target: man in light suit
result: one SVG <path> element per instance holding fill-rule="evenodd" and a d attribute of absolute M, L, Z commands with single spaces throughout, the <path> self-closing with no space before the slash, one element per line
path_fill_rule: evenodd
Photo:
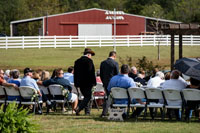
<path fill-rule="evenodd" d="M 83 101 L 80 104 L 76 109 L 76 115 L 79 115 L 80 111 L 84 108 L 85 108 L 85 114 L 88 115 L 90 114 L 90 102 L 92 93 L 92 89 L 96 84 L 95 70 L 93 62 L 91 58 L 91 57 L 95 55 L 95 53 L 89 48 L 85 48 L 84 52 L 83 53 L 84 55 L 75 61 L 74 68 L 74 83 L 75 87 L 81 88 L 80 89 L 80 90 L 84 97 Z"/>
<path fill-rule="evenodd" d="M 107 115 L 109 106 L 111 105 L 111 101 L 109 99 L 108 101 L 109 95 L 109 93 L 107 89 L 109 82 L 111 78 L 119 73 L 119 66 L 117 62 L 115 61 L 116 59 L 116 53 L 115 51 L 112 51 L 109 53 L 109 57 L 105 60 L 101 62 L 100 69 L 100 75 L 104 88 L 106 92 L 105 96 L 104 97 L 103 111 L 102 112 L 101 117 L 103 117 Z"/>

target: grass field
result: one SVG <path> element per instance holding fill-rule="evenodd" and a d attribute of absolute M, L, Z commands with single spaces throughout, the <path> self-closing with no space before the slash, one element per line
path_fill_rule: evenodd
<path fill-rule="evenodd" d="M 34 69 L 44 69 L 52 71 L 55 68 L 63 67 L 66 70 L 68 66 L 73 65 L 74 65 L 74 61 L 81 56 L 84 49 L 85 48 L 43 48 L 39 49 L 35 48 L 36 49 L 0 49 L 0 68 L 5 69 L 11 69 L 16 68 L 22 70 L 26 67 L 30 67 Z M 165 65 L 169 67 L 170 65 L 170 46 L 161 46 L 160 49 L 160 57 L 161 57 L 159 61 L 157 59 L 157 47 L 151 46 L 145 46 L 141 47 L 137 46 L 139 47 L 117 47 L 117 55 L 125 59 L 127 56 L 132 57 L 134 62 L 133 64 L 135 64 L 138 59 L 139 58 L 143 58 L 141 57 L 146 56 L 148 60 L 150 60 L 154 62 L 154 64 Z M 93 58 L 94 64 L 95 64 L 95 68 L 98 69 L 101 61 L 107 58 L 110 51 L 113 50 L 113 47 L 93 47 L 92 50 L 94 50 L 96 54 Z M 183 56 L 186 57 L 200 57 L 200 46 L 184 46 L 183 49 Z M 176 46 L 175 51 L 176 55 L 175 56 L 176 60 L 178 57 L 178 46 Z M 119 58 L 116 60 L 119 61 Z"/>
<path fill-rule="evenodd" d="M 34 115 L 32 119 L 37 122 L 40 126 L 39 132 L 63 133 L 73 133 L 71 132 L 78 133 L 94 133 L 92 132 L 99 133 L 108 133 L 106 132 L 113 133 L 136 133 L 140 132 L 145 133 L 199 133 L 200 129 L 200 123 L 196 121 L 193 121 L 189 123 L 185 122 L 168 121 L 168 120 L 163 121 L 157 120 L 152 121 L 149 116 L 147 120 L 142 120 L 142 118 L 140 118 L 136 123 L 135 119 L 130 118 L 122 122 L 109 121 L 105 118 L 99 118 L 99 116 L 101 112 L 101 110 L 93 109 L 92 111 L 92 115 L 90 116 L 83 116 L 85 115 L 79 116 L 63 114 L 41 115 Z"/>

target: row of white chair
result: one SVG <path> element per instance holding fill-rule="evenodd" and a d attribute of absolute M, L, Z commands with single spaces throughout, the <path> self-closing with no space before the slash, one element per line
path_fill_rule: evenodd
<path fill-rule="evenodd" d="M 123 88 L 116 87 L 112 87 L 114 88 L 111 88 L 111 91 L 114 99 L 129 99 L 129 95 L 130 96 L 130 103 L 128 104 L 113 104 L 113 107 L 128 107 L 145 108 L 145 115 L 143 116 L 146 116 L 146 112 L 147 108 L 160 108 L 164 110 L 165 109 L 182 109 L 182 113 L 183 115 L 184 108 L 184 104 L 180 105 L 182 106 L 177 105 L 177 106 L 168 105 L 167 102 L 159 103 L 151 102 L 151 100 L 169 101 L 173 102 L 178 100 L 183 101 L 182 103 L 189 101 L 199 101 L 200 99 L 200 90 L 194 89 L 183 89 L 182 91 L 173 89 L 166 89 L 162 90 L 159 88 L 145 88 L 147 89 L 139 88 L 128 88 L 128 90 Z M 145 99 L 147 100 L 146 104 L 134 103 L 131 102 L 134 99 Z M 162 118 L 164 118 L 164 116 L 165 112 L 161 112 L 162 114 Z"/>
<path fill-rule="evenodd" d="M 4 103 L 6 108 L 7 104 L 15 102 L 16 104 L 25 105 L 34 105 L 33 110 L 34 114 L 35 112 L 36 107 L 39 103 L 43 103 L 42 102 L 41 100 L 37 100 L 35 99 L 37 98 L 32 96 L 36 96 L 37 93 L 35 89 L 28 86 L 23 86 L 19 87 L 19 90 L 15 89 L 14 87 L 10 87 L 0 86 L 0 95 L 4 97 L 5 98 L 0 99 L 0 103 Z M 15 96 L 20 97 L 21 100 L 19 101 L 14 100 L 10 100 L 9 101 L 8 96 Z"/>

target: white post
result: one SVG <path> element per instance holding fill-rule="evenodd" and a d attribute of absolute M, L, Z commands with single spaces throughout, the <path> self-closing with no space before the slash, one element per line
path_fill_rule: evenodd
<path fill-rule="evenodd" d="M 22 47 L 24 50 L 24 36 L 22 36 Z"/>
<path fill-rule="evenodd" d="M 54 48 L 56 48 L 56 35 L 54 35 Z"/>
<path fill-rule="evenodd" d="M 101 47 L 101 34 L 99 37 L 99 47 Z"/>
<path fill-rule="evenodd" d="M 8 37 L 6 35 L 6 49 L 8 49 Z"/>
<path fill-rule="evenodd" d="M 72 38 L 70 34 L 70 49 L 72 46 Z"/>
<path fill-rule="evenodd" d="M 143 46 L 143 35 L 140 35 L 141 47 Z"/>
<path fill-rule="evenodd" d="M 191 46 L 193 46 L 193 35 L 191 35 Z"/>
<path fill-rule="evenodd" d="M 85 40 L 85 49 L 87 47 L 87 43 L 86 36 L 84 36 Z"/>
<path fill-rule="evenodd" d="M 154 47 L 156 44 L 156 35 L 154 35 Z"/>
<path fill-rule="evenodd" d="M 116 51 L 116 9 L 114 7 L 114 51 Z"/>
<path fill-rule="evenodd" d="M 39 46 L 39 50 L 41 47 L 41 42 L 40 38 L 42 37 L 38 36 Z"/>
<path fill-rule="evenodd" d="M 130 46 L 129 37 L 129 35 L 127 35 L 127 42 L 128 48 Z"/>
<path fill-rule="evenodd" d="M 169 44 L 168 39 L 168 35 L 166 37 L 167 41 L 167 45 L 168 47 L 168 42 Z"/>

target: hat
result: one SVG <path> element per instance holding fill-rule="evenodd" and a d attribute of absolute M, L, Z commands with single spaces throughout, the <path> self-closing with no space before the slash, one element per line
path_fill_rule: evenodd
<path fill-rule="evenodd" d="M 30 68 L 25 68 L 24 70 L 24 74 L 26 74 L 30 72 L 32 72 L 34 71 Z"/>
<path fill-rule="evenodd" d="M 89 48 L 85 48 L 84 53 L 83 51 L 84 55 L 85 55 L 89 53 L 93 56 L 95 55 L 94 51 L 93 51 Z"/>

